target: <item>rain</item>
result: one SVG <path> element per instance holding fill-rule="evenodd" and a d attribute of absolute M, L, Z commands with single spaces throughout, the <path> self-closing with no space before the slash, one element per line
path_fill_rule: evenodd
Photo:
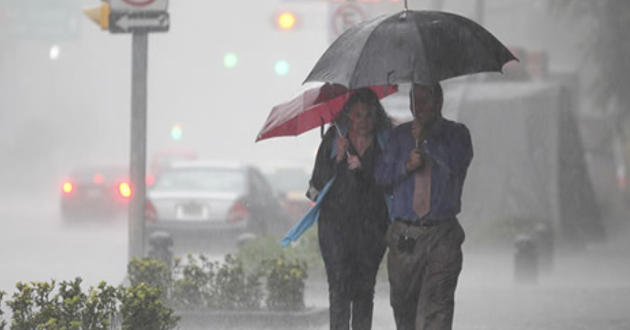
<path fill-rule="evenodd" d="M 630 67 L 625 26 L 630 16 L 630 4 L 623 0 L 582 1 L 574 0 L 295 0 L 240 1 L 162 0 L 0 0 L 0 277 L 0 329 L 11 329 L 16 313 L 9 304 L 17 299 L 17 283 L 72 281 L 79 276 L 84 292 L 104 281 L 114 287 L 135 285 L 134 270 L 159 264 L 129 264 L 133 257 L 154 257 L 176 270 L 166 276 L 172 285 L 157 296 L 180 317 L 180 329 L 329 329 L 329 288 L 314 226 L 283 249 L 282 238 L 313 204 L 306 197 L 317 151 L 326 128 L 318 124 L 295 136 L 260 137 L 274 107 L 287 103 L 316 85 L 305 81 L 332 41 L 360 22 L 408 9 L 445 11 L 467 17 L 487 29 L 518 59 L 503 66 L 503 73 L 489 72 L 444 79 L 443 117 L 466 124 L 471 134 L 474 156 L 466 177 L 459 220 L 465 232 L 463 267 L 456 289 L 453 329 L 630 329 L 630 206 L 627 172 L 630 165 Z M 142 116 L 134 118 L 132 108 L 142 104 L 142 76 L 132 75 L 134 51 L 130 26 L 153 26 L 147 38 L 146 134 L 142 134 Z M 396 329 L 390 301 L 386 253 L 376 277 L 372 329 Z M 401 79 L 394 94 L 378 97 L 395 126 L 413 119 L 409 109 L 409 83 Z M 214 291 L 220 274 L 230 274 L 239 284 L 241 297 L 230 300 Z M 198 265 L 209 285 L 192 293 L 176 283 Z M 108 3 L 112 8 L 109 26 L 102 30 L 85 12 Z M 273 287 L 275 270 L 294 274 L 298 298 L 291 296 L 289 287 Z M 154 11 L 137 16 L 113 10 L 118 6 L 148 6 Z M 120 310 L 112 319 L 116 329 L 125 314 Z M 190 199 L 183 203 L 181 186 Z"/>

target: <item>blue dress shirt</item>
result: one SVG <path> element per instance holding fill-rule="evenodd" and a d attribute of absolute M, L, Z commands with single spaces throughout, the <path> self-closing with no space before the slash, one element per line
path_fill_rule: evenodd
<path fill-rule="evenodd" d="M 412 221 L 417 223 L 439 221 L 455 218 L 461 209 L 461 196 L 466 173 L 473 156 L 473 152 L 470 134 L 466 126 L 440 117 L 434 124 L 426 139 L 421 147 L 424 155 L 432 160 L 430 210 L 421 220 L 413 208 L 414 184 L 414 174 L 406 172 L 406 163 L 412 150 L 416 147 L 416 142 L 411 133 L 412 122 L 401 124 L 392 131 L 387 145 L 376 163 L 375 172 L 376 183 L 385 187 L 391 194 L 391 205 L 390 214 L 391 220 L 402 219 Z"/>

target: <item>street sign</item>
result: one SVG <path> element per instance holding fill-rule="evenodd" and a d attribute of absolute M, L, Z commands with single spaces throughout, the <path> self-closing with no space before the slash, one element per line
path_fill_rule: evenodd
<path fill-rule="evenodd" d="M 170 18 L 167 12 L 158 12 L 144 12 L 132 13 L 112 12 L 110 16 L 109 27 L 110 32 L 113 33 L 159 32 L 166 32 L 169 30 L 170 22 Z"/>
<path fill-rule="evenodd" d="M 351 2 L 349 3 L 331 3 L 330 10 L 332 14 L 330 16 L 329 37 L 330 41 L 334 40 L 346 30 L 351 27 L 367 19 L 368 18 L 364 4 Z"/>
<path fill-rule="evenodd" d="M 110 5 L 113 12 L 117 11 L 124 12 L 130 12 L 134 13 L 139 12 L 156 11 L 160 11 L 165 12 L 168 8 L 168 0 L 109 0 Z"/>

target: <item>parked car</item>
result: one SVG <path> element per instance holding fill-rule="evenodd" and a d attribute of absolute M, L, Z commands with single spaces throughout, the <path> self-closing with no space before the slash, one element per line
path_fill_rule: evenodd
<path fill-rule="evenodd" d="M 132 189 L 129 182 L 127 167 L 120 165 L 110 165 L 106 166 L 95 166 L 76 168 L 62 181 L 60 195 L 61 213 L 64 220 L 75 220 L 95 217 L 100 216 L 108 216 L 126 211 L 132 193 Z"/>
<path fill-rule="evenodd" d="M 152 153 L 148 165 L 146 182 L 149 187 L 153 185 L 156 176 L 165 168 L 169 167 L 172 162 L 181 161 L 190 161 L 198 159 L 197 152 L 191 149 L 173 148 L 169 149 L 162 149 Z"/>
<path fill-rule="evenodd" d="M 281 204 L 293 223 L 301 218 L 310 208 L 314 204 L 305 196 L 309 185 L 310 174 L 305 167 L 295 166 L 277 166 L 267 170 L 265 174 L 271 183 L 273 187 L 278 193 Z"/>
<path fill-rule="evenodd" d="M 222 246 L 234 246 L 241 237 L 268 235 L 280 235 L 289 228 L 288 219 L 269 183 L 256 167 L 235 162 L 194 161 L 174 162 L 159 173 L 153 186 L 148 190 L 146 204 L 146 237 L 157 231 L 166 231 L 172 235 L 176 247 L 199 248 Z"/>

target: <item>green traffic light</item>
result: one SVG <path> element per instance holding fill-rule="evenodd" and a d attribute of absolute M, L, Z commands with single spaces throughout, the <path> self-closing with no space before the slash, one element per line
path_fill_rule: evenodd
<path fill-rule="evenodd" d="M 178 123 L 176 126 L 175 124 L 171 130 L 171 135 L 172 139 L 176 141 L 181 140 L 183 132 L 181 127 Z"/>
<path fill-rule="evenodd" d="M 277 75 L 283 76 L 287 74 L 289 72 L 290 68 L 290 66 L 288 62 L 284 60 L 280 60 L 278 61 L 277 61 L 274 68 Z"/>
<path fill-rule="evenodd" d="M 237 65 L 238 61 L 238 58 L 236 54 L 234 53 L 228 52 L 230 53 L 226 53 L 223 60 L 224 67 L 229 68 L 233 68 Z"/>

